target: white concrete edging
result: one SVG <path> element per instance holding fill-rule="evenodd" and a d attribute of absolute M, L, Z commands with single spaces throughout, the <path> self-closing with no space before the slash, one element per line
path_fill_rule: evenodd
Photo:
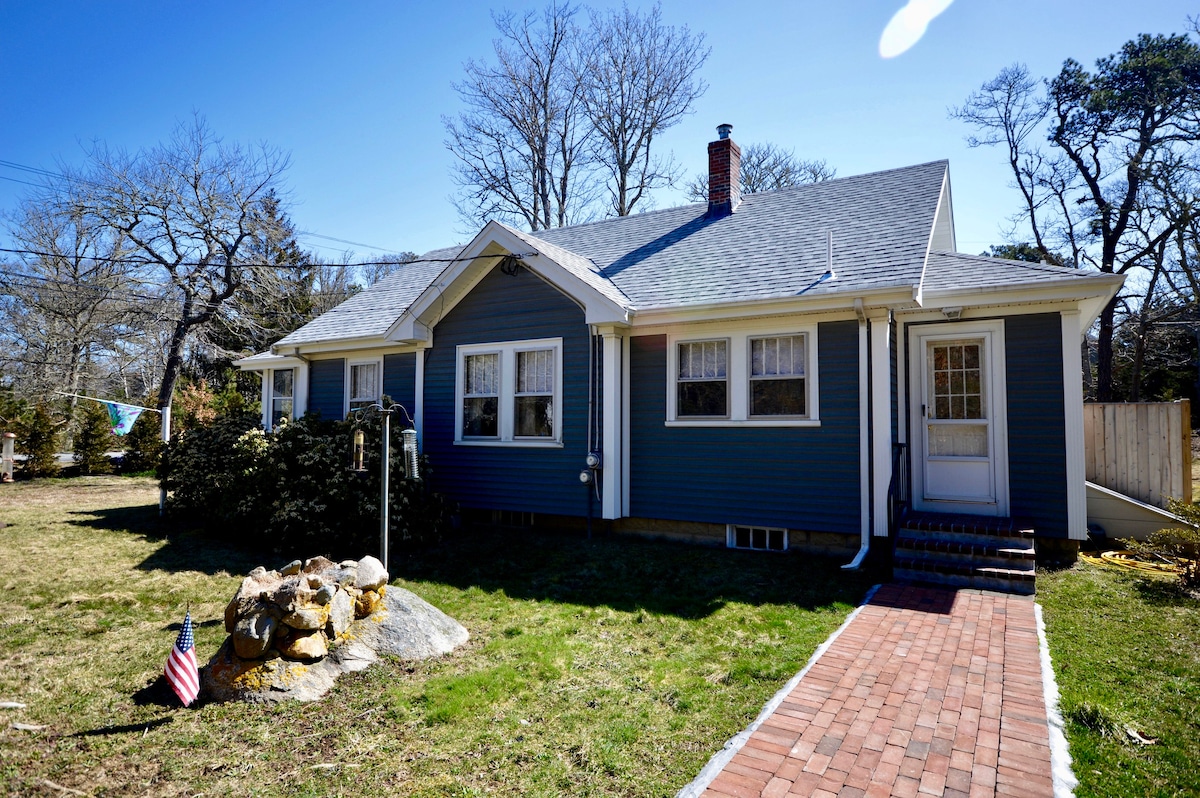
<path fill-rule="evenodd" d="M 1064 722 L 1059 706 L 1059 694 L 1051 660 L 1041 606 L 1035 602 L 1034 607 L 1039 645 L 1044 700 L 1048 722 L 1053 790 L 1055 798 L 1073 798 L 1075 789 L 1079 783 L 1071 768 L 1071 758 L 1064 730 Z"/>

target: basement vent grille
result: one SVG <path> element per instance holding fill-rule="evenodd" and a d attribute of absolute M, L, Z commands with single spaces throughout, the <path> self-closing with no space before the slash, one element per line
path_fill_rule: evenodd
<path fill-rule="evenodd" d="M 727 544 L 728 548 L 770 551 L 787 551 L 787 529 L 734 525 L 729 525 L 727 535 Z"/>

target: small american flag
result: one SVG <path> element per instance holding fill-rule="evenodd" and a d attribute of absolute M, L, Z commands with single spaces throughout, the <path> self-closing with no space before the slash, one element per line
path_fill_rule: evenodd
<path fill-rule="evenodd" d="M 184 706 L 189 706 L 196 699 L 199 692 L 199 678 L 197 662 L 194 649 L 194 633 L 189 611 L 185 616 L 182 629 L 165 665 L 165 676 Z"/>

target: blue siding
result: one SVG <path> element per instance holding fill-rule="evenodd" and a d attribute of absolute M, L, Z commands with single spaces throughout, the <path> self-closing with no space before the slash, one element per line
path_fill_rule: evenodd
<path fill-rule="evenodd" d="M 467 507 L 584 516 L 587 508 L 587 490 L 578 480 L 587 453 L 588 357 L 589 332 L 582 309 L 569 298 L 523 268 L 513 277 L 494 270 L 437 324 L 434 335 L 435 346 L 425 356 L 424 450 L 430 458 L 432 486 Z M 460 345 L 562 337 L 563 343 L 562 448 L 485 447 L 454 444 L 456 347 Z"/>
<path fill-rule="evenodd" d="M 383 364 L 383 394 L 388 397 L 394 402 L 401 404 L 409 413 L 415 416 L 415 375 L 416 353 L 411 353 L 384 355 Z M 407 426 L 406 418 L 403 426 Z"/>
<path fill-rule="evenodd" d="M 1067 537 L 1067 505 L 1063 370 L 1063 354 L 1061 350 L 1061 324 L 1059 315 L 1050 313 L 1005 318 L 1005 337 L 1008 414 L 1010 501 L 1012 517 L 1032 520 L 1038 536 Z"/>
<path fill-rule="evenodd" d="M 340 359 L 313 361 L 310 366 L 309 377 L 309 411 L 319 414 L 324 419 L 340 420 L 344 417 L 345 397 L 345 361 Z"/>
<path fill-rule="evenodd" d="M 631 341 L 631 513 L 632 517 L 716 523 L 740 523 L 793 528 L 807 531 L 858 534 L 860 530 L 858 346 L 856 321 L 819 324 L 818 331 L 821 427 L 813 428 L 666 427 L 666 336 L 634 336 Z"/>

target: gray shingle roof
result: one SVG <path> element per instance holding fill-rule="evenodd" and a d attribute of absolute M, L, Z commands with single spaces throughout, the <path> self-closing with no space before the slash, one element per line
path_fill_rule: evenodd
<path fill-rule="evenodd" d="M 817 294 L 914 285 L 920 281 L 948 162 L 936 162 L 745 196 L 734 214 L 709 219 L 706 204 L 696 204 L 533 233 L 506 229 L 617 305 L 634 310 L 756 300 L 793 296 L 812 285 L 826 270 L 826 235 L 832 231 L 836 278 L 810 291 Z M 280 340 L 276 347 L 335 340 L 381 337 L 421 293 L 439 277 L 463 247 L 434 250 Z"/>
<path fill-rule="evenodd" d="M 274 347 L 294 345 L 337 339 L 364 338 L 383 336 L 389 328 L 422 292 L 451 264 L 447 262 L 461 253 L 462 247 L 452 247 L 429 252 L 416 261 L 401 266 L 392 274 L 281 339 Z"/>
<path fill-rule="evenodd" d="M 1098 273 L 1044 263 L 1036 263 L 985 256 L 979 256 L 948 252 L 930 252 L 922 286 L 925 291 L 965 291 L 1038 284 L 1053 280 L 1095 278 Z"/>
<path fill-rule="evenodd" d="M 824 283 L 819 292 L 849 291 L 897 285 L 913 285 L 919 281 L 948 164 L 938 162 L 745 196 L 734 214 L 710 220 L 704 203 L 565 228 L 539 231 L 535 237 L 593 260 L 638 309 L 740 301 L 794 295 L 811 284 L 826 271 L 826 233 L 833 231 L 835 279 Z"/>

